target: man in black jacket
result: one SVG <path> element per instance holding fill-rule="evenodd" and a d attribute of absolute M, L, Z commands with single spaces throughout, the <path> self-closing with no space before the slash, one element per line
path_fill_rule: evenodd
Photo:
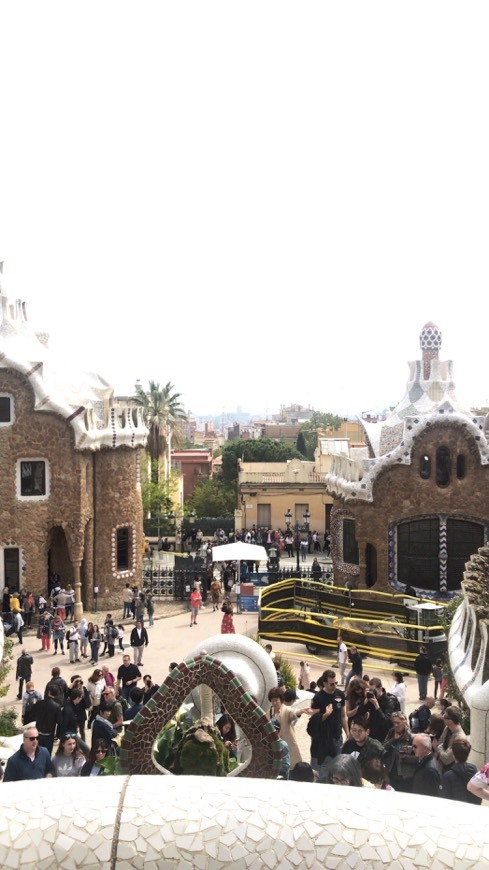
<path fill-rule="evenodd" d="M 448 799 L 481 805 L 481 798 L 474 795 L 467 790 L 467 785 L 471 778 L 477 773 L 477 769 L 475 765 L 467 762 L 471 749 L 470 741 L 465 737 L 458 737 L 453 742 L 451 748 L 455 761 L 450 770 L 442 774 L 441 785 L 441 796 Z"/>
<path fill-rule="evenodd" d="M 379 741 L 382 743 L 385 739 L 388 731 L 391 726 L 391 717 L 392 713 L 399 709 L 399 702 L 392 694 L 386 693 L 379 678 L 371 678 L 365 701 L 358 707 L 358 715 L 368 718 L 370 737 Z"/>
<path fill-rule="evenodd" d="M 23 648 L 20 655 L 17 660 L 16 671 L 16 677 L 19 681 L 18 694 L 17 696 L 18 700 L 22 700 L 23 687 L 24 681 L 27 682 L 31 680 L 32 676 L 32 668 L 33 660 L 32 656 L 28 654 L 26 650 Z"/>
<path fill-rule="evenodd" d="M 362 655 L 355 646 L 351 646 L 348 651 L 348 655 L 350 659 L 351 668 L 345 680 L 345 692 L 350 681 L 353 676 L 362 677 L 363 667 Z"/>
<path fill-rule="evenodd" d="M 56 701 L 56 688 L 48 688 L 46 699 L 37 702 L 32 711 L 32 719 L 35 723 L 39 734 L 39 745 L 45 747 L 51 755 L 55 736 L 59 732 L 62 726 L 62 709 Z"/>
<path fill-rule="evenodd" d="M 131 631 L 130 640 L 130 644 L 133 649 L 134 661 L 134 665 L 138 666 L 142 664 L 143 647 L 148 646 L 149 640 L 147 632 L 140 621 L 137 621 L 135 628 Z"/>
<path fill-rule="evenodd" d="M 426 700 L 428 689 L 428 681 L 432 671 L 432 662 L 427 654 L 427 650 L 425 646 L 420 646 L 420 653 L 415 660 L 414 665 L 418 680 L 419 694 L 419 700 Z"/>
<path fill-rule="evenodd" d="M 419 794 L 434 797 L 439 797 L 441 793 L 441 776 L 437 763 L 434 758 L 432 750 L 431 737 L 426 734 L 416 734 L 413 738 L 413 743 L 414 753 L 418 761 L 418 764 L 411 782 L 411 789 L 413 794 Z"/>

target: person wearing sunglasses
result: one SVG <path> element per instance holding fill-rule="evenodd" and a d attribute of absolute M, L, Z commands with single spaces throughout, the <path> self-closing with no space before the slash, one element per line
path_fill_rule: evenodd
<path fill-rule="evenodd" d="M 8 782 L 46 778 L 50 778 L 56 775 L 49 751 L 44 747 L 39 745 L 39 734 L 36 727 L 31 726 L 24 729 L 22 746 L 7 761 L 3 782 Z"/>
<path fill-rule="evenodd" d="M 96 763 L 106 759 L 109 751 L 109 744 L 103 738 L 99 738 L 94 741 L 90 751 L 88 759 L 81 770 L 81 777 L 104 775 L 105 770 Z"/>

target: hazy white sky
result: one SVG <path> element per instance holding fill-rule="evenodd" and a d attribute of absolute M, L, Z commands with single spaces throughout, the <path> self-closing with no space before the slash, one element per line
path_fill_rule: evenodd
<path fill-rule="evenodd" d="M 91 2 L 0 2 L 0 258 L 5 259 L 4 292 L 28 300 L 30 319 L 51 333 L 51 345 L 74 366 L 99 371 L 120 392 L 132 391 L 135 378 L 173 382 L 192 412 L 246 410 L 271 413 L 293 401 L 343 413 L 382 408 L 401 399 L 407 377 L 407 360 L 419 357 L 418 335 L 426 320 L 434 320 L 443 331 L 442 359 L 454 359 L 459 399 L 489 405 L 488 305 L 489 139 L 489 8 L 487 3 L 417 2 L 220 2 Z"/>

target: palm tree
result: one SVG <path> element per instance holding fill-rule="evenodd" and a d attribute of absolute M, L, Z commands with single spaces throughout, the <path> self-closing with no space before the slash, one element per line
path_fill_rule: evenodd
<path fill-rule="evenodd" d="M 154 466 L 158 467 L 159 460 L 166 455 L 166 479 L 170 477 L 171 459 L 171 441 L 177 430 L 180 422 L 187 419 L 185 411 L 179 400 L 181 393 L 173 393 L 174 387 L 169 381 L 163 388 L 157 383 L 150 380 L 147 391 L 143 390 L 140 384 L 136 382 L 134 401 L 142 410 L 149 432 L 147 448 Z"/>

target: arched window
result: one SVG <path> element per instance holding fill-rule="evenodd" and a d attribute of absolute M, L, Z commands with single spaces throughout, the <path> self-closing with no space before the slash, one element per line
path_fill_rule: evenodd
<path fill-rule="evenodd" d="M 456 467 L 456 471 L 457 479 L 461 480 L 465 477 L 466 471 L 466 458 L 464 454 L 460 454 L 457 456 Z"/>
<path fill-rule="evenodd" d="M 420 461 L 420 475 L 422 479 L 429 479 L 431 472 L 431 461 L 429 455 L 422 455 Z"/>
<path fill-rule="evenodd" d="M 445 487 L 449 485 L 450 481 L 450 452 L 448 448 L 444 446 L 437 448 L 436 459 L 436 482 L 439 487 Z"/>

